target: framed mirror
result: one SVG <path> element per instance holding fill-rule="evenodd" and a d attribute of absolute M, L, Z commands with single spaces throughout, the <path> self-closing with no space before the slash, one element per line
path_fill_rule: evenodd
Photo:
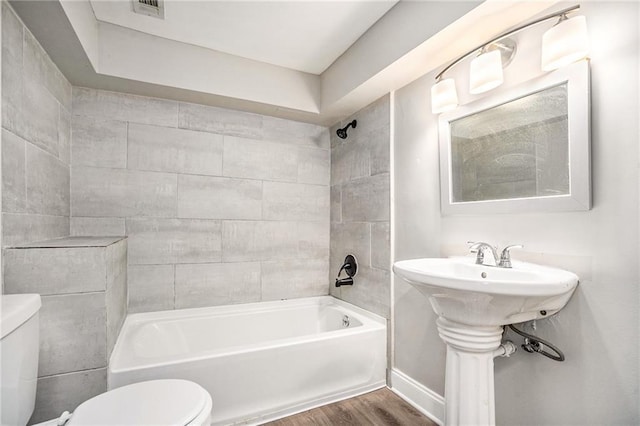
<path fill-rule="evenodd" d="M 441 209 L 443 214 L 470 214 L 565 211 L 587 210 L 591 208 L 590 149 L 590 109 L 589 64 L 587 59 L 511 88 L 494 90 L 486 97 L 440 116 L 439 125 L 441 194 Z"/>

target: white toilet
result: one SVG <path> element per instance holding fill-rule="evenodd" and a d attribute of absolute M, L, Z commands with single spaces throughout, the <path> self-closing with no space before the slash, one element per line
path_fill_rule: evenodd
<path fill-rule="evenodd" d="M 83 426 L 90 425 L 182 425 L 197 426 L 210 425 L 211 421 L 212 399 L 208 392 L 196 383 L 184 380 L 155 380 L 133 384 L 112 390 L 88 400 L 77 407 L 73 414 L 65 414 L 59 418 L 40 424 L 47 425 Z M 26 425 L 34 410 L 37 380 L 39 335 L 38 312 L 41 306 L 40 296 L 36 294 L 24 294 L 20 295 L 0 295 L 0 361 L 0 425 Z"/>

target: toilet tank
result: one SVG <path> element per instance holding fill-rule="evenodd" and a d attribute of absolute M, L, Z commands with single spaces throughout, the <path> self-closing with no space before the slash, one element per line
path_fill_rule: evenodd
<path fill-rule="evenodd" d="M 38 312 L 41 306 L 41 300 L 39 294 L 20 294 L 16 295 L 0 295 L 0 402 L 0 425 L 26 425 L 33 412 L 35 402 L 38 366 L 39 344 L 39 325 Z"/>

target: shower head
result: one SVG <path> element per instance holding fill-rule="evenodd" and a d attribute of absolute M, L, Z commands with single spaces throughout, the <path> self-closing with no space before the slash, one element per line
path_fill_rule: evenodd
<path fill-rule="evenodd" d="M 354 130 L 357 126 L 357 120 L 354 119 L 352 122 L 348 123 L 345 127 L 338 129 L 337 129 L 336 133 L 338 137 L 342 139 L 346 139 L 347 137 L 347 131 L 350 126 L 354 128 Z"/>

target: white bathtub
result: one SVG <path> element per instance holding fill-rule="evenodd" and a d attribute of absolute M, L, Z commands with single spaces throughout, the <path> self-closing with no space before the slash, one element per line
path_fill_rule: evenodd
<path fill-rule="evenodd" d="M 197 382 L 210 392 L 213 399 L 212 424 L 261 423 L 385 386 L 386 362 L 386 323 L 383 318 L 329 296 L 302 299 L 136 314 L 127 317 L 109 362 L 108 379 L 109 389 L 144 380 L 178 378 Z"/>

